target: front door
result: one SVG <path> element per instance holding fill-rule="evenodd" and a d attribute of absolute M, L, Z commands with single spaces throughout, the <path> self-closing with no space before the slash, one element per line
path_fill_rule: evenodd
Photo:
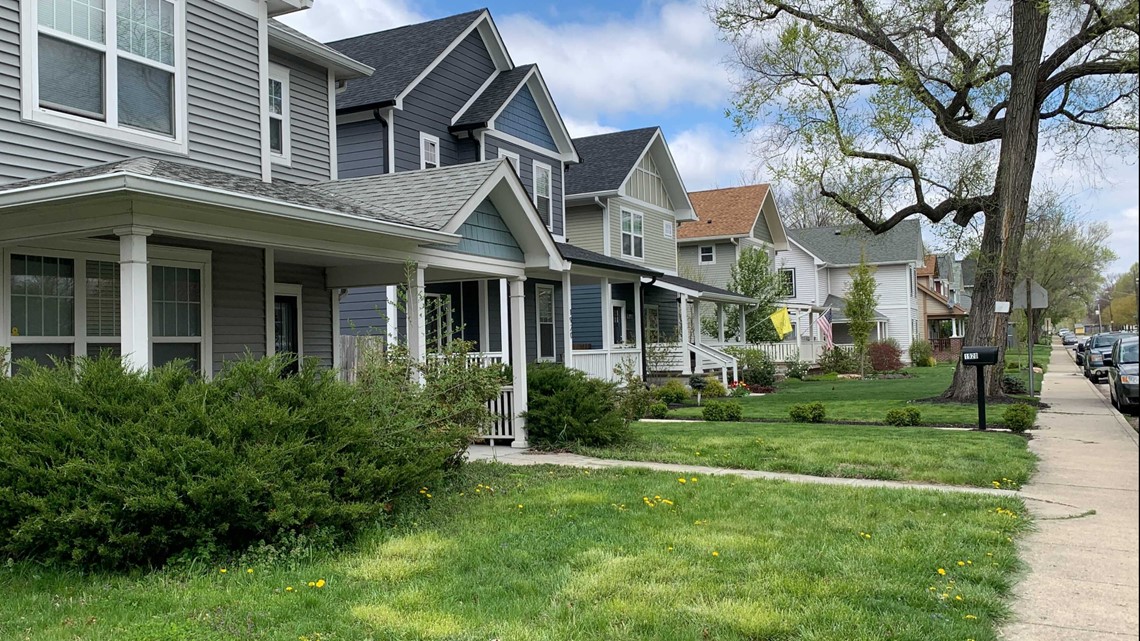
<path fill-rule="evenodd" d="M 295 359 L 286 369 L 286 373 L 295 375 L 299 370 L 299 363 L 296 359 L 300 353 L 298 297 L 289 295 L 277 295 L 274 299 L 275 316 L 274 320 L 275 334 L 275 350 L 277 354 L 291 354 Z"/>
<path fill-rule="evenodd" d="M 612 313 L 613 333 L 613 338 L 615 345 L 622 345 L 627 341 L 626 330 L 626 325 L 625 306 L 624 302 L 613 303 Z"/>

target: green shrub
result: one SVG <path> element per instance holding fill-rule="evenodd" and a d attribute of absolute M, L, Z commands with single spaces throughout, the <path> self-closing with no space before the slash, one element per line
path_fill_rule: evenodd
<path fill-rule="evenodd" d="M 436 362 L 421 387 L 408 367 L 388 363 L 362 367 L 359 384 L 341 383 L 334 373 L 308 361 L 297 376 L 282 376 L 288 358 L 234 361 L 211 381 L 202 380 L 177 363 L 144 374 L 126 370 L 118 358 L 76 359 L 73 366 L 46 368 L 22 360 L 19 375 L 0 383 L 0 556 L 99 569 L 159 566 L 175 556 L 186 559 L 233 555 L 259 542 L 276 542 L 302 535 L 331 542 L 343 541 L 383 516 L 395 502 L 436 481 L 444 469 L 460 459 L 475 430 L 488 421 L 487 403 L 500 389 L 495 373 L 467 367 L 465 353 Z"/>
<path fill-rule="evenodd" d="M 1027 404 L 1021 403 L 1017 403 L 1006 408 L 1003 413 L 1003 422 L 1008 429 L 1015 433 L 1023 433 L 1029 429 L 1034 425 L 1036 416 L 1036 409 Z"/>
<path fill-rule="evenodd" d="M 741 398 L 749 396 L 751 392 L 748 386 L 740 380 L 729 385 L 729 395 L 734 398 Z"/>
<path fill-rule="evenodd" d="M 786 374 L 787 378 L 791 378 L 803 380 L 807 375 L 810 369 L 810 364 L 807 362 L 795 360 L 796 361 L 789 362 L 786 367 Z"/>
<path fill-rule="evenodd" d="M 4 376 L 6 374 L 8 365 L 8 358 L 10 353 L 9 348 L 0 346 L 0 376 Z"/>
<path fill-rule="evenodd" d="M 1012 395 L 1021 395 L 1028 394 L 1028 386 L 1026 381 L 1020 377 L 1006 374 L 1002 376 L 1001 386 L 1004 393 Z"/>
<path fill-rule="evenodd" d="M 629 435 L 629 423 L 623 414 L 616 386 L 608 382 L 587 377 L 583 372 L 557 364 L 536 364 L 528 367 L 529 398 L 526 416 L 528 433 L 531 443 L 539 448 L 557 448 L 572 444 L 595 446 L 605 446 L 626 440 Z"/>
<path fill-rule="evenodd" d="M 858 356 L 853 349 L 849 349 L 840 347 L 836 347 L 829 349 L 824 349 L 821 354 L 818 364 L 822 372 L 835 372 L 839 374 L 848 374 L 859 373 L 860 369 Z"/>
<path fill-rule="evenodd" d="M 804 404 L 794 404 L 789 409 L 789 416 L 794 422 L 803 423 L 822 423 L 826 418 L 826 410 L 823 404 L 818 401 Z"/>
<path fill-rule="evenodd" d="M 738 402 L 712 400 L 702 408 L 702 416 L 703 420 L 711 422 L 734 421 L 740 421 L 743 417 L 743 412 L 742 407 Z"/>
<path fill-rule="evenodd" d="M 932 343 L 926 340 L 917 340 L 912 342 L 909 348 L 908 353 L 912 364 L 917 367 L 928 367 L 933 366 L 929 363 L 934 362 L 934 351 Z"/>
<path fill-rule="evenodd" d="M 707 383 L 702 393 L 705 398 L 724 398 L 728 392 L 726 387 L 719 379 L 713 378 L 709 378 Z"/>
<path fill-rule="evenodd" d="M 921 412 L 916 408 L 910 406 L 905 408 L 897 408 L 889 410 L 886 414 L 884 422 L 889 425 L 896 426 L 916 426 L 921 424 Z"/>
<path fill-rule="evenodd" d="M 617 388 L 618 404 L 623 415 L 627 421 L 639 420 L 644 417 L 649 408 L 655 401 L 655 397 L 634 366 L 628 362 L 623 361 L 615 370 L 615 374 L 620 378 L 621 382 Z"/>
<path fill-rule="evenodd" d="M 650 405 L 647 413 L 648 417 L 658 419 L 663 419 L 667 417 L 669 409 L 667 403 L 658 400 Z"/>
<path fill-rule="evenodd" d="M 901 351 L 896 340 L 889 338 L 885 340 L 872 342 L 868 347 L 867 353 L 872 369 L 876 372 L 895 372 L 901 370 L 903 366 L 901 359 Z"/>
<path fill-rule="evenodd" d="M 688 398 L 690 393 L 688 388 L 682 383 L 675 379 L 671 379 L 661 386 L 655 389 L 653 392 L 657 399 L 668 404 L 678 404 L 682 403 Z"/>
<path fill-rule="evenodd" d="M 929 356 L 924 363 L 919 365 L 921 367 L 928 367 L 932 368 L 937 366 L 938 362 L 934 356 Z"/>
<path fill-rule="evenodd" d="M 774 386 L 776 381 L 776 366 L 765 351 L 753 348 L 734 348 L 725 350 L 737 359 L 738 367 L 741 371 L 741 379 L 750 386 L 755 385 L 770 387 Z"/>

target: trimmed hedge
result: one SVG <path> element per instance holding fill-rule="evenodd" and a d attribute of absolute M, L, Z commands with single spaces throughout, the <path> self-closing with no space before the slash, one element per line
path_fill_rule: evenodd
<path fill-rule="evenodd" d="M 737 402 L 712 400 L 708 402 L 702 409 L 702 416 L 703 420 L 711 422 L 740 421 L 743 419 L 743 410 L 741 405 Z"/>
<path fill-rule="evenodd" d="M 1029 429 L 1034 425 L 1036 417 L 1036 409 L 1027 404 L 1021 403 L 1017 403 L 1006 408 L 1003 413 L 1003 422 L 1008 429 L 1015 433 L 1023 433 Z"/>
<path fill-rule="evenodd" d="M 619 396 L 615 385 L 602 380 L 589 378 L 584 372 L 557 364 L 544 363 L 528 366 L 528 410 L 526 414 L 528 436 L 532 444 L 540 448 L 558 448 L 573 444 L 592 446 L 606 446 L 626 440 L 630 437 L 629 423 L 621 408 Z"/>
<path fill-rule="evenodd" d="M 675 379 L 671 379 L 661 386 L 653 390 L 654 395 L 661 401 L 667 404 L 678 404 L 682 403 L 689 398 L 690 393 L 688 388 L 681 382 Z"/>
<path fill-rule="evenodd" d="M 912 407 L 898 408 L 889 410 L 886 414 L 884 422 L 889 425 L 896 426 L 916 426 L 921 424 L 921 413 L 919 409 Z"/>
<path fill-rule="evenodd" d="M 821 423 L 825 421 L 826 417 L 826 408 L 821 402 L 817 401 L 811 403 L 801 404 L 794 404 L 789 409 L 789 417 L 794 421 L 800 423 Z"/>

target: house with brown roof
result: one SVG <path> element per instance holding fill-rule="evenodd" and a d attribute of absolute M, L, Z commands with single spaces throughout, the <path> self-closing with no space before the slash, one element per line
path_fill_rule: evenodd
<path fill-rule="evenodd" d="M 788 238 L 777 208 L 774 196 L 768 183 L 693 192 L 689 194 L 697 220 L 680 224 L 677 235 L 679 269 L 684 276 L 717 287 L 727 288 L 731 271 L 745 249 L 754 248 L 765 251 L 773 261 L 777 251 L 788 250 Z"/>
<path fill-rule="evenodd" d="M 957 289 L 954 285 L 956 275 L 952 271 L 957 265 L 952 256 L 927 255 L 923 265 L 916 271 L 918 298 L 919 324 L 920 338 L 925 338 L 931 342 L 940 358 L 954 358 L 960 349 L 965 328 L 965 323 L 969 313 L 958 301 Z M 960 281 L 960 273 L 956 276 Z"/>

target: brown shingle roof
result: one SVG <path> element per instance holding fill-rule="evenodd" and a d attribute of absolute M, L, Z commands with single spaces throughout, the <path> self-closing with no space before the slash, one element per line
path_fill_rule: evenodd
<path fill-rule="evenodd" d="M 935 255 L 927 255 L 925 258 L 924 265 L 917 270 L 916 274 L 918 277 L 933 276 L 936 274 L 936 265 L 938 257 Z"/>
<path fill-rule="evenodd" d="M 769 184 L 753 185 L 696 192 L 689 193 L 698 220 L 682 223 L 678 228 L 678 239 L 690 239 L 712 237 L 750 235 L 760 213 L 760 209 L 769 191 Z"/>

